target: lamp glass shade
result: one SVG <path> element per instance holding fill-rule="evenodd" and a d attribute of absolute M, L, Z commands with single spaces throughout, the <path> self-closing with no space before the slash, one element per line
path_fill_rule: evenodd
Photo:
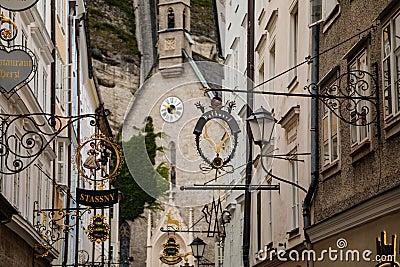
<path fill-rule="evenodd" d="M 190 245 L 192 250 L 193 256 L 197 259 L 202 258 L 203 256 L 206 244 L 203 240 L 197 237 L 196 237 Z"/>
<path fill-rule="evenodd" d="M 258 145 L 263 145 L 261 144 L 269 143 L 274 129 L 275 121 L 274 116 L 273 118 L 272 113 L 262 107 L 260 107 L 260 108 L 253 112 L 253 114 L 246 120 L 249 122 L 253 137 L 254 143 Z"/>

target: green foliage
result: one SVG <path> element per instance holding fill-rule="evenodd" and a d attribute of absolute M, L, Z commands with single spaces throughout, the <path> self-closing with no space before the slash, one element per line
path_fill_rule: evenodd
<path fill-rule="evenodd" d="M 123 149 L 124 155 L 129 155 L 129 169 L 126 163 L 122 166 L 122 170 L 120 174 L 113 182 L 113 186 L 123 193 L 124 197 L 120 204 L 120 215 L 122 219 L 133 220 L 141 216 L 145 208 L 155 210 L 161 207 L 154 197 L 160 195 L 168 189 L 168 183 L 167 181 L 169 170 L 163 163 L 155 168 L 155 162 L 156 152 L 163 149 L 157 146 L 156 139 L 162 136 L 160 133 L 154 133 L 153 119 L 149 116 L 146 120 L 146 125 L 144 131 L 144 135 L 133 136 L 128 142 L 123 143 Z M 141 188 L 151 188 L 151 196 Z M 140 181 L 140 187 L 137 182 L 138 178 Z M 160 180 L 160 176 L 165 179 Z M 142 148 L 147 151 L 141 151 Z M 134 172 L 131 175 L 130 171 Z"/>
<path fill-rule="evenodd" d="M 191 0 L 191 32 L 194 34 L 206 36 L 213 39 L 215 34 L 214 29 L 215 29 L 214 22 L 212 4 L 212 0 Z"/>
<path fill-rule="evenodd" d="M 89 25 L 91 33 L 91 43 L 92 47 L 96 47 L 103 51 L 114 52 L 130 55 L 140 55 L 135 34 L 135 19 L 132 0 L 87 0 L 87 6 L 89 18 Z M 118 13 L 118 18 L 113 17 L 110 13 L 103 11 L 107 9 L 100 10 L 103 6 L 112 8 L 114 10 Z"/>

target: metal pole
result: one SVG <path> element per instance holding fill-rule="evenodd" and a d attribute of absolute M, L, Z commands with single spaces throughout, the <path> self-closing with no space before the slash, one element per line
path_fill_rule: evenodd
<path fill-rule="evenodd" d="M 254 14 L 255 0 L 248 0 L 248 18 L 247 41 L 247 90 L 248 92 L 253 90 L 254 72 Z M 250 267 L 250 261 L 249 257 L 250 251 L 250 247 L 251 233 L 250 229 L 251 225 L 251 192 L 248 190 L 245 191 L 244 208 L 244 214 L 243 237 L 243 261 L 244 267 Z M 252 144 L 252 135 L 250 126 L 249 122 L 246 122 L 246 129 L 248 140 L 246 147 L 246 159 L 247 161 L 245 182 L 247 187 L 251 184 L 252 172 L 253 149 Z M 251 93 L 247 93 L 247 117 L 250 117 L 252 113 L 254 102 L 254 95 Z"/>

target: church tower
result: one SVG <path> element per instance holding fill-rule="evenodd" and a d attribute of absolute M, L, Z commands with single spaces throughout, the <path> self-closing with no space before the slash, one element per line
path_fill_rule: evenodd
<path fill-rule="evenodd" d="M 159 11 L 158 51 L 159 57 L 159 68 L 160 70 L 183 63 L 184 61 L 183 50 L 190 57 L 192 56 L 191 49 L 191 45 L 193 41 L 190 35 L 190 0 L 160 0 L 158 5 Z"/>

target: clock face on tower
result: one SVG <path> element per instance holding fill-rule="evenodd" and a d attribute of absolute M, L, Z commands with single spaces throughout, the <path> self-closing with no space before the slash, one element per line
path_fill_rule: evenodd
<path fill-rule="evenodd" d="M 179 98 L 173 96 L 166 98 L 162 103 L 160 109 L 160 113 L 163 120 L 170 123 L 175 122 L 180 119 L 183 113 L 183 104 L 182 102 Z"/>

